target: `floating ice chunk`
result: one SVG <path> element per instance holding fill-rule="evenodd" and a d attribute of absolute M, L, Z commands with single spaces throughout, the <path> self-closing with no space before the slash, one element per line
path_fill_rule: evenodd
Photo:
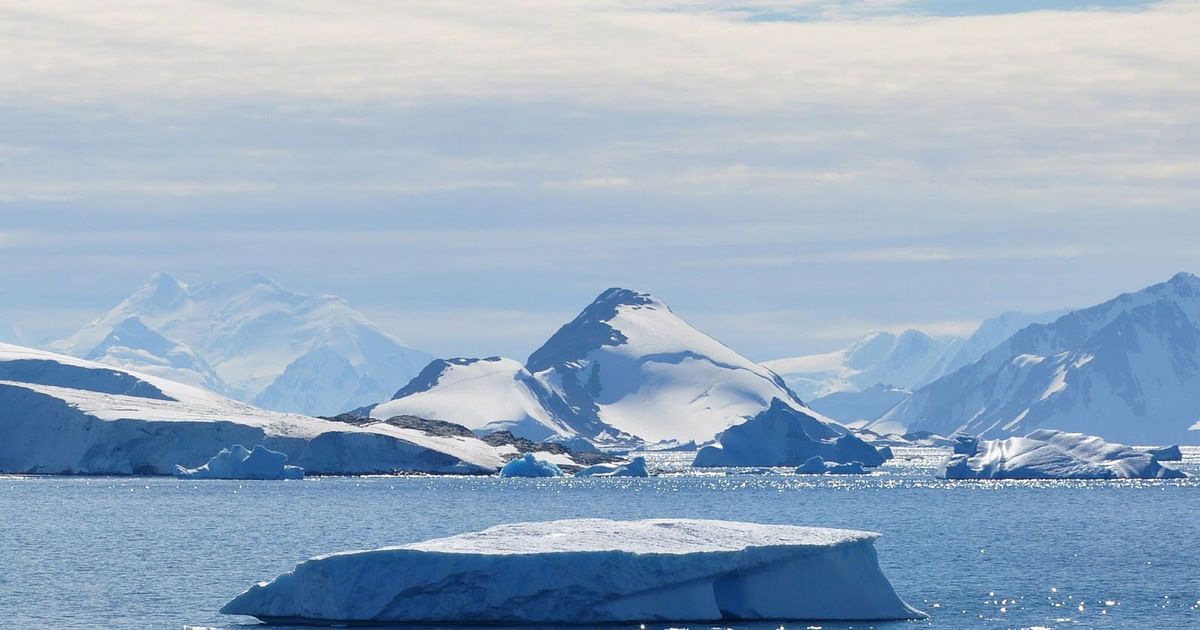
<path fill-rule="evenodd" d="M 867 474 L 868 472 L 861 462 L 849 462 L 845 463 L 831 462 L 826 462 L 821 456 L 814 456 L 795 469 L 796 474 Z"/>
<path fill-rule="evenodd" d="M 877 466 L 885 461 L 885 454 L 856 436 L 798 410 L 778 399 L 773 399 L 769 408 L 742 423 L 728 428 L 718 436 L 718 444 L 703 447 L 698 453 L 692 465 L 699 467 L 728 466 L 798 466 L 815 455 L 833 461 L 857 461 L 870 466 Z"/>
<path fill-rule="evenodd" d="M 575 473 L 575 477 L 648 477 L 649 475 L 644 457 L 635 457 L 631 461 L 621 464 L 599 464 L 582 469 Z"/>
<path fill-rule="evenodd" d="M 500 477 L 560 477 L 565 475 L 560 468 L 552 462 L 539 460 L 531 453 L 526 453 L 521 457 L 513 460 L 504 465 L 500 471 Z"/>
<path fill-rule="evenodd" d="M 956 433 L 950 437 L 953 440 L 952 447 L 953 454 L 958 454 L 972 456 L 976 454 L 978 447 L 979 441 L 977 437 L 960 433 Z"/>
<path fill-rule="evenodd" d="M 913 619 L 925 616 L 902 601 L 879 568 L 873 542 L 879 534 L 860 531 L 702 520 L 668 519 L 629 521 L 585 519 L 502 525 L 482 531 L 396 547 L 319 556 L 272 580 L 251 587 L 222 608 L 221 613 L 253 616 L 269 623 L 356 624 L 589 624 L 644 621 L 847 620 Z"/>
<path fill-rule="evenodd" d="M 1045 429 L 1035 431 L 1024 437 L 978 441 L 971 453 L 959 452 L 959 446 L 940 466 L 936 474 L 940 479 L 1104 479 L 1127 478 L 1184 478 L 1185 473 L 1163 465 L 1152 455 L 1125 445 L 1106 442 L 1098 437 Z"/>
<path fill-rule="evenodd" d="M 286 465 L 288 458 L 286 454 L 270 450 L 261 445 L 256 445 L 251 451 L 240 445 L 235 445 L 231 448 L 223 449 L 202 466 L 190 469 L 177 465 L 174 471 L 175 476 L 182 478 L 207 479 L 256 479 L 260 480 L 303 479 L 304 471 L 301 467 Z"/>
<path fill-rule="evenodd" d="M 1183 461 L 1182 453 L 1179 445 L 1166 446 L 1148 449 L 1146 452 L 1158 461 Z"/>

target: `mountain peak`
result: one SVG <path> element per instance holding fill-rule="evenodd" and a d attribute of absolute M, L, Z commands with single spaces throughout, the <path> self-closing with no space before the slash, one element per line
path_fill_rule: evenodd
<path fill-rule="evenodd" d="M 584 313 L 595 310 L 602 310 L 615 312 L 617 306 L 638 306 L 653 305 L 667 307 L 663 303 L 648 293 L 617 287 L 613 287 L 604 291 L 585 309 Z"/>

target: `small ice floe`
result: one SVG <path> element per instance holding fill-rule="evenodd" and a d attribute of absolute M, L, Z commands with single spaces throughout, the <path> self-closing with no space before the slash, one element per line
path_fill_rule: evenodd
<path fill-rule="evenodd" d="M 202 466 L 190 469 L 180 465 L 175 465 L 174 476 L 181 478 L 198 479 L 235 479 L 260 480 L 303 479 L 305 474 L 303 468 L 286 464 L 288 458 L 286 454 L 271 450 L 261 445 L 254 446 L 253 450 L 248 450 L 240 444 L 232 447 L 223 449 Z"/>
<path fill-rule="evenodd" d="M 500 471 L 500 477 L 526 477 L 530 478 L 557 477 L 565 476 L 562 470 L 555 464 L 551 462 L 537 459 L 532 453 L 525 453 L 524 455 L 505 464 Z"/>
<path fill-rule="evenodd" d="M 806 461 L 794 471 L 798 474 L 870 474 L 861 462 L 850 462 L 842 463 L 825 461 L 821 456 L 814 456 Z"/>
<path fill-rule="evenodd" d="M 935 476 L 946 479 L 1058 479 L 1185 478 L 1187 474 L 1163 464 L 1151 454 L 1125 445 L 1107 442 L 1096 436 L 1045 429 L 1040 429 L 1026 436 L 995 440 L 977 440 L 963 436 L 955 443 L 954 452 L 939 467 Z"/>
<path fill-rule="evenodd" d="M 599 464 L 582 469 L 575 473 L 575 477 L 649 477 L 645 458 L 638 456 L 628 462 L 619 464 Z"/>
<path fill-rule="evenodd" d="M 277 577 L 252 587 L 222 607 L 221 613 L 253 616 L 268 623 L 342 625 L 437 624 L 582 624 L 689 621 L 818 620 L 867 621 L 924 618 L 924 614 L 902 601 L 880 569 L 873 543 L 879 534 L 860 531 L 708 520 L 664 519 L 632 521 L 583 519 L 502 525 L 476 532 L 395 547 L 318 556 Z"/>

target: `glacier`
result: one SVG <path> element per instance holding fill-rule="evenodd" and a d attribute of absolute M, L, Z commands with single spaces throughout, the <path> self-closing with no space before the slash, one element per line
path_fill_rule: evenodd
<path fill-rule="evenodd" d="M 900 598 L 879 567 L 873 543 L 879 534 L 860 531 L 708 520 L 660 519 L 633 521 L 578 519 L 501 525 L 481 531 L 394 547 L 317 556 L 271 581 L 256 584 L 221 608 L 223 614 L 252 616 L 269 623 L 348 624 L 587 624 L 628 622 L 710 622 L 764 620 L 899 620 L 925 617 Z"/>
<path fill-rule="evenodd" d="M 529 478 L 562 477 L 566 475 L 555 463 L 538 459 L 533 453 L 526 453 L 521 456 L 505 464 L 501 469 L 499 473 L 501 477 L 524 477 Z"/>
<path fill-rule="evenodd" d="M 629 462 L 617 464 L 598 464 L 577 471 L 574 476 L 579 477 L 649 477 L 645 458 L 640 456 L 632 458 Z"/>
<path fill-rule="evenodd" d="M 261 445 L 255 445 L 252 450 L 247 450 L 244 446 L 237 444 L 230 448 L 223 449 L 202 466 L 195 468 L 186 468 L 178 464 L 174 470 L 174 475 L 179 478 L 196 479 L 230 479 L 263 480 L 304 479 L 304 470 L 300 467 L 287 465 L 287 455 L 276 451 L 272 451 Z"/>
<path fill-rule="evenodd" d="M 358 425 L 260 409 L 198 388 L 98 363 L 9 344 L 0 345 L 0 473 L 170 475 L 178 464 L 190 469 L 203 465 L 215 453 L 234 444 L 259 444 L 288 455 L 289 461 L 313 474 L 358 474 L 404 472 L 487 474 L 497 471 L 504 462 L 502 451 L 473 437 L 434 434 L 377 421 Z"/>
<path fill-rule="evenodd" d="M 952 453 L 937 467 L 936 476 L 945 479 L 1171 479 L 1188 477 L 1184 472 L 1163 465 L 1151 454 L 1125 445 L 1106 442 L 1099 437 L 1053 430 L 1041 429 L 1022 437 L 992 440 L 959 439 Z"/>
<path fill-rule="evenodd" d="M 766 410 L 743 422 L 727 429 L 717 437 L 717 444 L 705 446 L 698 451 L 692 466 L 699 467 L 723 467 L 797 466 L 818 455 L 827 460 L 846 462 L 856 461 L 869 466 L 878 466 L 886 460 L 885 453 L 852 434 L 843 427 L 798 410 L 778 399 L 773 399 Z"/>

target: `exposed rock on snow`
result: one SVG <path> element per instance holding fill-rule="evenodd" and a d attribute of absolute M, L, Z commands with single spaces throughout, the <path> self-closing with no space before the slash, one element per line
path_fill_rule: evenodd
<path fill-rule="evenodd" d="M 220 377 L 227 389 L 223 393 L 274 410 L 312 414 L 334 414 L 386 398 L 394 389 L 411 379 L 431 358 L 389 335 L 335 296 L 294 293 L 262 275 L 248 274 L 230 281 L 187 284 L 160 272 L 108 313 L 66 339 L 53 343 L 52 350 L 79 357 L 90 357 L 114 332 L 126 339 L 131 337 L 118 329 L 132 318 L 172 346 L 181 345 L 190 349 Z M 200 385 L 185 373 L 191 371 L 208 378 L 201 367 L 183 366 L 183 374 L 165 372 L 177 362 L 178 355 L 154 352 L 147 343 L 135 343 L 118 352 L 96 353 L 96 358 L 123 368 Z"/>
<path fill-rule="evenodd" d="M 857 461 L 870 466 L 877 466 L 885 461 L 885 456 L 875 447 L 865 442 L 834 423 L 824 422 L 777 399 L 771 401 L 770 407 L 743 423 L 730 427 L 718 436 L 718 444 L 702 447 L 692 465 L 700 467 L 727 466 L 797 466 L 817 455 L 832 461 Z"/>
<path fill-rule="evenodd" d="M 559 467 L 551 462 L 537 459 L 532 453 L 525 453 L 520 457 L 505 464 L 500 471 L 500 477 L 525 477 L 530 478 L 553 477 L 561 477 L 565 475 Z"/>
<path fill-rule="evenodd" d="M 939 478 L 954 479 L 1105 479 L 1128 478 L 1184 478 L 1186 473 L 1162 465 L 1150 454 L 1124 445 L 1106 442 L 1098 437 L 1052 430 L 1037 430 L 1027 436 L 974 442 L 964 438 L 956 444 L 954 453 L 943 462 L 936 473 Z"/>
<path fill-rule="evenodd" d="M 867 474 L 868 472 L 861 462 L 849 462 L 845 463 L 831 462 L 826 462 L 821 456 L 814 456 L 795 469 L 796 474 Z"/>
<path fill-rule="evenodd" d="M 504 463 L 499 450 L 473 437 L 430 435 L 418 430 L 375 422 L 361 426 L 263 410 L 231 400 L 205 390 L 88 361 L 0 343 L 0 472 L 56 474 L 171 474 L 176 464 L 189 468 L 199 467 L 221 449 L 237 444 L 260 444 L 287 455 L 290 461 L 312 474 L 353 474 L 405 472 L 488 474 Z"/>
<path fill-rule="evenodd" d="M 269 623 L 453 624 L 588 624 L 644 621 L 877 620 L 921 618 L 923 614 L 904 603 L 879 569 L 873 543 L 878 534 L 859 531 L 699 520 L 620 521 L 585 519 L 498 526 L 479 532 L 396 547 L 319 556 L 270 582 L 255 585 L 222 608 L 224 614 L 251 615 Z"/>
<path fill-rule="evenodd" d="M 287 465 L 287 454 L 272 451 L 261 445 L 257 445 L 249 451 L 239 444 L 222 450 L 202 466 L 195 468 L 187 468 L 177 465 L 174 472 L 176 477 L 199 479 L 231 479 L 264 480 L 302 479 L 305 475 L 301 467 Z"/>
<path fill-rule="evenodd" d="M 575 473 L 575 477 L 649 477 L 645 457 L 636 457 L 628 462 L 621 464 L 601 464 L 588 467 Z"/>

